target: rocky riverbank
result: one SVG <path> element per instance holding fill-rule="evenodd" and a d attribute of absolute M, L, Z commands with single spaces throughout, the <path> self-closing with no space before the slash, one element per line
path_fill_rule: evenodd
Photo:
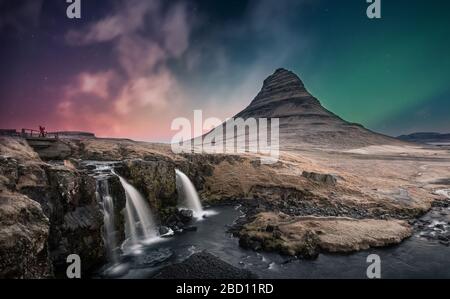
<path fill-rule="evenodd" d="M 446 199 L 448 200 L 437 201 L 434 203 L 432 208 L 425 216 L 415 220 L 412 220 L 411 223 L 414 228 L 415 232 L 422 238 L 424 238 L 432 242 L 438 243 L 445 246 L 450 246 L 450 199 Z"/>

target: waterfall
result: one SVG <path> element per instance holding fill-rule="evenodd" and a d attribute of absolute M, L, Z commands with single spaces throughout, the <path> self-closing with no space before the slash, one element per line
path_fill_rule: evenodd
<path fill-rule="evenodd" d="M 193 211 L 195 218 L 202 218 L 205 214 L 200 201 L 199 197 L 195 188 L 193 184 L 190 180 L 184 173 L 177 169 L 175 169 L 177 181 L 177 186 L 179 189 L 180 193 L 184 195 L 184 201 L 187 208 Z"/>
<path fill-rule="evenodd" d="M 126 209 L 125 213 L 126 227 L 126 237 L 130 240 L 132 245 L 136 245 L 142 241 L 147 241 L 155 238 L 158 236 L 156 228 L 150 209 L 145 200 L 138 190 L 130 184 L 122 177 L 118 175 L 113 170 L 113 172 L 119 179 L 125 191 L 126 197 Z"/>
<path fill-rule="evenodd" d="M 104 240 L 107 253 L 109 260 L 115 265 L 118 261 L 117 251 L 116 236 L 115 223 L 114 210 L 114 204 L 113 199 L 110 193 L 108 178 L 102 178 L 97 181 L 97 196 L 99 200 L 102 204 L 104 213 Z"/>

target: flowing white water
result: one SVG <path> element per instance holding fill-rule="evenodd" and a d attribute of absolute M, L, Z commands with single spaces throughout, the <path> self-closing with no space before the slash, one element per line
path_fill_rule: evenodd
<path fill-rule="evenodd" d="M 115 222 L 114 211 L 114 204 L 112 196 L 110 194 L 108 179 L 107 178 L 97 181 L 97 195 L 101 202 L 103 207 L 104 215 L 104 239 L 107 252 L 109 260 L 114 264 L 118 262 L 117 250 L 116 237 Z"/>
<path fill-rule="evenodd" d="M 145 200 L 138 190 L 128 183 L 125 179 L 113 172 L 119 179 L 125 191 L 126 197 L 126 211 L 125 215 L 126 221 L 126 236 L 130 241 L 132 245 L 136 245 L 140 242 L 145 242 L 154 239 L 158 236 L 155 223 L 154 223 L 152 214 Z"/>
<path fill-rule="evenodd" d="M 186 208 L 192 210 L 196 218 L 202 218 L 205 214 L 198 195 L 196 190 L 193 184 L 190 180 L 184 173 L 177 169 L 175 169 L 177 181 L 177 186 L 179 189 L 179 193 L 184 194 L 184 201 Z"/>

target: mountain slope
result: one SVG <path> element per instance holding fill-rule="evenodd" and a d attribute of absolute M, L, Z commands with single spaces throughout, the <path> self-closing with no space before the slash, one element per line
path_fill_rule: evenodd
<path fill-rule="evenodd" d="M 280 118 L 280 148 L 287 149 L 301 147 L 312 147 L 341 149 L 362 147 L 371 145 L 390 144 L 402 144 L 402 142 L 390 137 L 369 131 L 360 125 L 347 122 L 323 107 L 318 100 L 308 92 L 299 77 L 292 72 L 284 69 L 279 69 L 264 81 L 262 89 L 248 107 L 239 113 L 235 117 L 246 119 L 251 117 L 256 118 Z"/>

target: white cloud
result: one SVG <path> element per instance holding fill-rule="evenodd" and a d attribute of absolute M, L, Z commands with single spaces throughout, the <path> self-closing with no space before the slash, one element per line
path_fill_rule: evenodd
<path fill-rule="evenodd" d="M 178 82 L 168 65 L 170 59 L 179 59 L 189 47 L 190 29 L 189 17 L 185 6 L 179 2 L 175 4 L 167 11 L 163 8 L 162 1 L 143 1 L 134 0 L 123 2 L 114 12 L 103 19 L 93 23 L 81 30 L 67 32 L 66 39 L 70 45 L 90 45 L 107 42 L 111 43 L 116 62 L 111 66 L 111 70 L 96 73 L 86 72 L 80 73 L 75 81 L 67 87 L 66 96 L 59 108 L 68 118 L 72 117 L 74 122 L 79 116 L 77 112 L 93 115 L 94 119 L 86 118 L 87 123 L 98 124 L 101 118 L 104 123 L 109 119 L 115 132 L 125 132 L 127 127 L 135 131 L 149 130 L 149 138 L 152 120 L 167 117 L 177 109 L 182 109 Z M 76 105 L 80 99 L 81 93 L 90 95 L 102 99 L 107 98 L 110 104 L 101 106 L 90 103 L 89 109 L 81 105 Z M 170 120 L 167 119 L 167 129 L 170 130 Z M 72 111 L 71 117 L 67 112 Z"/>

